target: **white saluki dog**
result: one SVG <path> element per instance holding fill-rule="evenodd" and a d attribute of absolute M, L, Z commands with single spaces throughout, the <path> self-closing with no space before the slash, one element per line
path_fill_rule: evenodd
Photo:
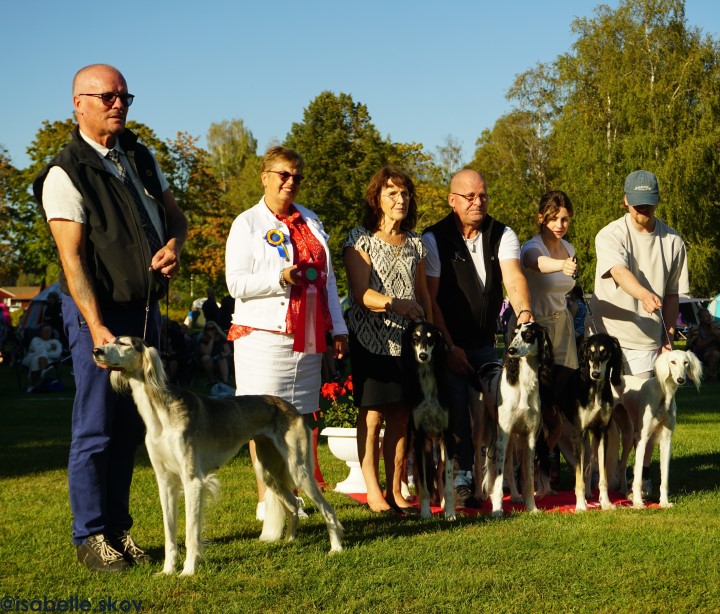
<path fill-rule="evenodd" d="M 645 505 L 642 498 L 642 468 L 646 449 L 657 436 L 659 441 L 661 478 L 659 503 L 662 508 L 673 507 L 668 498 L 668 482 L 672 435 L 676 425 L 677 411 L 675 396 L 678 386 L 684 383 L 690 377 L 699 392 L 703 370 L 702 363 L 691 351 L 673 350 L 659 355 L 655 362 L 654 369 L 655 377 L 645 380 L 640 389 L 637 397 L 642 425 L 636 451 L 632 492 L 633 507 L 642 509 Z"/>
<path fill-rule="evenodd" d="M 301 416 L 291 404 L 275 396 L 242 396 L 213 399 L 167 385 L 165 372 L 158 352 L 138 338 L 123 336 L 108 344 L 93 349 L 93 356 L 97 363 L 113 369 L 110 375 L 112 387 L 118 391 L 130 391 L 147 430 L 145 442 L 158 484 L 165 529 L 165 551 L 164 574 L 174 574 L 177 555 L 177 517 L 179 494 L 184 489 L 186 501 L 186 558 L 181 576 L 196 572 L 202 553 L 201 536 L 204 491 L 216 494 L 220 483 L 212 472 L 233 458 L 244 444 L 253 438 L 258 456 L 254 471 L 267 485 L 265 518 L 260 541 L 280 540 L 287 517 L 287 540 L 294 539 L 298 520 L 295 487 L 302 489 L 315 504 L 326 523 L 333 552 L 342 550 L 341 540 L 343 529 L 332 508 L 324 498 L 314 478 L 309 429 Z"/>
<path fill-rule="evenodd" d="M 515 330 L 514 336 L 506 351 L 502 370 L 493 376 L 482 370 L 480 378 L 488 415 L 497 415 L 497 436 L 494 450 L 492 444 L 488 453 L 488 483 L 492 504 L 492 516 L 503 517 L 503 474 L 507 473 L 513 500 L 519 499 L 511 461 L 511 443 L 514 437 L 522 443 L 517 449 L 522 458 L 521 465 L 523 498 L 526 510 L 530 512 L 537 512 L 534 495 L 534 471 L 536 440 L 541 423 L 540 380 L 547 386 L 551 385 L 553 357 L 551 344 L 546 330 L 536 322 L 520 324 Z"/>

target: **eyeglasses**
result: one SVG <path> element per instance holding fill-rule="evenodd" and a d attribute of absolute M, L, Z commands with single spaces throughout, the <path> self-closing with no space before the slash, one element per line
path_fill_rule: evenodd
<path fill-rule="evenodd" d="M 268 170 L 267 172 L 276 173 L 280 178 L 282 183 L 286 182 L 292 177 L 295 184 L 299 185 L 302 181 L 304 177 L 302 174 L 293 174 L 289 172 L 285 171 Z"/>
<path fill-rule="evenodd" d="M 474 204 L 476 200 L 479 202 L 485 203 L 489 201 L 489 196 L 487 193 L 473 194 L 466 194 L 468 195 L 457 193 L 451 193 L 451 194 L 459 196 L 463 198 L 470 204 Z"/>
<path fill-rule="evenodd" d="M 394 191 L 383 193 L 382 194 L 393 201 L 397 202 L 398 198 L 402 200 L 408 200 L 411 198 L 411 194 L 406 190 L 401 191 Z"/>
<path fill-rule="evenodd" d="M 113 106 L 117 98 L 121 99 L 122 104 L 128 107 L 132 105 L 135 96 L 131 94 L 118 94 L 110 92 L 106 92 L 104 93 L 81 93 L 80 96 L 88 96 L 100 98 L 105 106 L 109 107 Z"/>

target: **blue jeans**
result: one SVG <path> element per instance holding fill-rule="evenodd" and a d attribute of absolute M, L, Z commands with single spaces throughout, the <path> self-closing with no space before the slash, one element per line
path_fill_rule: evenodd
<path fill-rule="evenodd" d="M 132 527 L 132 521 L 129 511 L 129 496 L 136 450 L 144 438 L 144 425 L 130 396 L 117 394 L 110 388 L 109 371 L 98 367 L 92 357 L 93 341 L 89 329 L 73 299 L 64 294 L 62 298 L 64 328 L 70 344 L 76 389 L 72 418 L 71 441 L 68 469 L 68 481 L 72 513 L 73 542 L 77 545 L 82 544 L 90 536 L 102 533 L 118 533 Z M 145 312 L 144 308 L 134 310 L 104 309 L 102 314 L 105 326 L 116 335 L 143 335 Z M 158 305 L 154 303 L 150 310 L 146 342 L 150 345 L 158 346 L 160 325 Z"/>
<path fill-rule="evenodd" d="M 472 387 L 467 377 L 456 374 L 448 369 L 448 377 L 454 422 L 453 433 L 457 440 L 454 460 L 457 465 L 455 470 L 468 472 L 472 471 L 475 452 L 472 437 L 469 406 L 470 394 L 478 395 L 479 391 Z M 489 345 L 473 349 L 464 349 L 469 363 L 477 370 L 485 364 L 491 362 L 498 362 L 497 354 L 494 347 Z"/>

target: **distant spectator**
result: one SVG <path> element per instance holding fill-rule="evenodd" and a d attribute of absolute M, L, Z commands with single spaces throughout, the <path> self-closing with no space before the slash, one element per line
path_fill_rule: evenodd
<path fill-rule="evenodd" d="M 64 331 L 62 311 L 62 307 L 59 295 L 54 292 L 50 292 L 47 297 L 47 303 L 44 312 L 44 321 L 52 326 L 53 336 L 59 339 L 63 346 L 67 347 L 68 343 Z"/>
<path fill-rule="evenodd" d="M 710 383 L 716 380 L 717 376 L 717 369 L 720 358 L 720 324 L 713 318 L 708 309 L 700 309 L 698 312 L 698 324 L 692 326 L 688 332 L 687 341 L 687 348 L 695 353 L 698 358 L 702 361 L 706 369 L 706 382 Z"/>
<path fill-rule="evenodd" d="M 29 378 L 30 384 L 27 391 L 30 392 L 38 385 L 52 362 L 60 358 L 62 351 L 62 346 L 59 340 L 53 338 L 52 333 L 52 327 L 46 323 L 41 326 L 39 335 L 33 338 L 29 345 L 28 352 L 22 360 L 22 365 L 29 369 L 30 374 Z"/>
<path fill-rule="evenodd" d="M 163 333 L 161 337 L 161 354 L 166 370 L 169 382 L 175 384 L 180 384 L 180 381 L 183 368 L 188 361 L 186 337 L 182 330 L 181 325 L 176 322 L 163 316 Z"/>
<path fill-rule="evenodd" d="M 232 353 L 230 345 L 226 339 L 226 335 L 214 321 L 207 321 L 199 340 L 198 347 L 198 352 L 200 363 L 207 377 L 209 386 L 212 386 L 217 381 L 216 374 L 222 383 L 228 384 L 229 365 L 228 360 Z"/>
<path fill-rule="evenodd" d="M 220 313 L 220 309 L 217 300 L 215 288 L 212 286 L 208 286 L 206 291 L 207 295 L 207 299 L 202 303 L 202 311 L 205 318 L 206 322 L 214 322 L 221 326 L 220 323 L 221 318 Z"/>

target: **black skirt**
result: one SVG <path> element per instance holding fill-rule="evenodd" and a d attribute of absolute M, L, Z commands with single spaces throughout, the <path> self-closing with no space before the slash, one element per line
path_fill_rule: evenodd
<path fill-rule="evenodd" d="M 375 407 L 391 403 L 397 403 L 403 401 L 402 370 L 400 356 L 380 355 L 369 352 L 351 332 L 349 338 L 351 369 L 353 384 L 353 396 L 355 407 Z"/>

